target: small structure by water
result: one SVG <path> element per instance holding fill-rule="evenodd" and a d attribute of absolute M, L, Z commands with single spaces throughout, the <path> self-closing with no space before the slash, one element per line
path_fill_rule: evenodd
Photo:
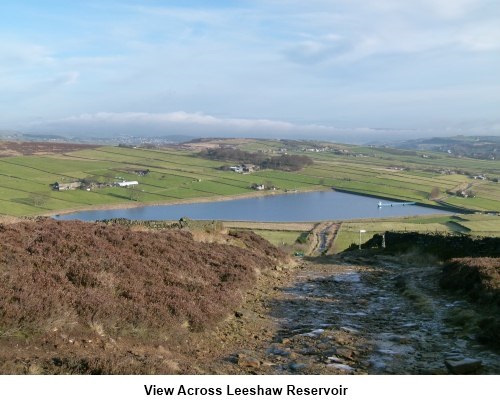
<path fill-rule="evenodd" d="M 417 203 L 415 202 L 398 202 L 382 203 L 380 200 L 378 203 L 378 208 L 381 208 L 385 206 L 399 206 L 414 205 Z"/>

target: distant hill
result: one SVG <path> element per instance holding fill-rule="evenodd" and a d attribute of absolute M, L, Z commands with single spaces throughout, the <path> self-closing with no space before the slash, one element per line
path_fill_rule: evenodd
<path fill-rule="evenodd" d="M 22 138 L 22 133 L 17 131 L 7 130 L 0 130 L 0 140 L 6 139 L 7 140 L 18 140 Z"/>
<path fill-rule="evenodd" d="M 192 140 L 193 136 L 181 135 L 176 135 L 154 136 L 147 135 L 137 136 L 127 136 L 118 134 L 114 136 L 104 137 L 80 136 L 66 136 L 50 134 L 37 134 L 25 133 L 17 131 L 4 130 L 0 130 L 0 140 L 14 141 L 59 142 L 64 142 L 88 144 L 111 145 L 116 145 L 121 144 L 125 145 L 138 146 L 174 144 L 188 142 Z"/>
<path fill-rule="evenodd" d="M 402 149 L 440 151 L 448 153 L 454 156 L 463 156 L 473 158 L 488 160 L 498 160 L 500 157 L 500 136 L 457 136 L 453 137 L 437 137 L 424 139 L 408 140 L 389 144 Z"/>

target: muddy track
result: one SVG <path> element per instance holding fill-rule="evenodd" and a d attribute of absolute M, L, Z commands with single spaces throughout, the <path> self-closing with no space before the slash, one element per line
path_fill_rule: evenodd
<path fill-rule="evenodd" d="M 211 372 L 237 374 L 245 373 L 258 374 L 433 374 L 464 373 L 450 368 L 450 362 L 469 363 L 465 372 L 475 374 L 500 374 L 500 354 L 477 342 L 474 330 L 450 321 L 456 313 L 470 314 L 474 310 L 469 303 L 443 294 L 437 283 L 439 268 L 431 266 L 414 266 L 386 256 L 368 260 L 360 257 L 350 258 L 350 262 L 335 260 L 327 263 L 325 258 L 306 260 L 298 271 L 279 287 L 271 288 L 271 292 L 262 290 L 255 296 L 254 305 L 247 305 L 225 338 L 232 350 L 216 361 Z"/>
<path fill-rule="evenodd" d="M 329 222 L 321 222 L 311 231 L 311 235 L 313 240 L 311 244 L 308 252 L 310 256 L 315 256 L 320 255 L 327 252 L 331 249 L 333 242 L 340 225 L 339 223 Z"/>

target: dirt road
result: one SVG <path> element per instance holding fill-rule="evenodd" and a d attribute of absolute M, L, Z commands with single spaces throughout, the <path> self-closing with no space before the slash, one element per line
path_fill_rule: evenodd
<path fill-rule="evenodd" d="M 328 252 L 332 247 L 333 242 L 340 226 L 340 223 L 330 222 L 321 222 L 314 227 L 311 231 L 311 239 L 310 247 L 308 250 L 308 256 L 316 256 L 324 254 Z"/>

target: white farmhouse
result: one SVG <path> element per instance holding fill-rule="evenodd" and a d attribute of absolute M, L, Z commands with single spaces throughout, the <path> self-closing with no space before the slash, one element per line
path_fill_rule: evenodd
<path fill-rule="evenodd" d="M 125 187 L 134 186 L 139 184 L 138 181 L 123 181 L 116 183 L 121 187 Z"/>

